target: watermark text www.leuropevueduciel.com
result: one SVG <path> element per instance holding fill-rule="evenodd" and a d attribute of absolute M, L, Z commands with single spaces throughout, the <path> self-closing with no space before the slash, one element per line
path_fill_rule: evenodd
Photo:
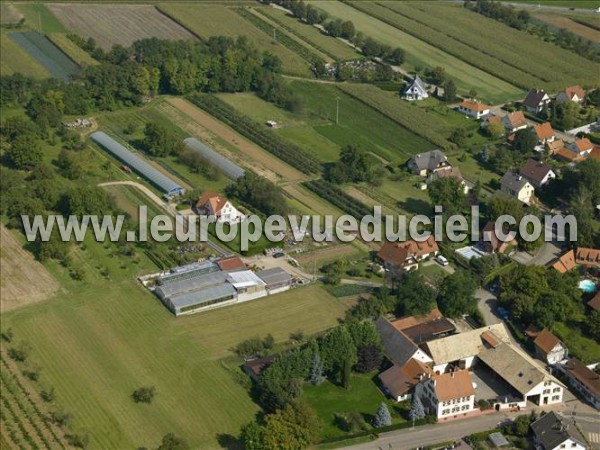
<path fill-rule="evenodd" d="M 331 215 L 275 215 L 264 218 L 254 215 L 247 216 L 235 223 L 229 223 L 212 216 L 184 215 L 156 215 L 149 219 L 147 206 L 141 205 L 138 211 L 138 231 L 123 229 L 126 215 L 94 215 L 72 216 L 53 215 L 43 216 L 21 216 L 27 240 L 31 242 L 37 239 L 49 241 L 53 233 L 57 231 L 62 241 L 82 242 L 90 230 L 98 242 L 110 241 L 119 242 L 124 231 L 127 242 L 144 242 L 150 240 L 164 242 L 174 239 L 180 242 L 206 242 L 209 238 L 209 230 L 212 226 L 212 234 L 221 242 L 230 242 L 239 239 L 241 251 L 246 251 L 263 236 L 271 242 L 280 242 L 290 236 L 296 241 L 301 242 L 307 237 L 318 242 L 351 242 L 358 238 L 365 242 L 399 242 L 408 240 L 423 241 L 433 236 L 436 241 L 462 242 L 469 237 L 473 241 L 480 241 L 480 215 L 478 206 L 472 206 L 470 216 L 460 215 L 444 216 L 442 207 L 436 205 L 434 218 L 424 215 L 416 215 L 409 218 L 403 215 L 383 215 L 381 206 L 374 206 L 373 214 L 366 215 L 359 220 L 352 215 L 342 215 L 336 219 Z M 577 241 L 577 221 L 573 215 L 546 215 L 540 218 L 534 215 L 526 215 L 519 220 L 509 214 L 496 218 L 494 231 L 497 240 L 511 242 L 518 234 L 522 240 L 533 242 L 543 236 L 544 241 Z"/>

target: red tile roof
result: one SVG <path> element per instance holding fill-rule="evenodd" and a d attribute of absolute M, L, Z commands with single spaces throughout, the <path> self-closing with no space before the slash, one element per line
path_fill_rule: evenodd
<path fill-rule="evenodd" d="M 580 152 L 591 151 L 591 148 L 592 150 L 594 146 L 592 143 L 588 138 L 583 138 L 585 139 L 580 139 L 574 142 L 573 144 L 576 149 Z"/>
<path fill-rule="evenodd" d="M 478 102 L 474 99 L 467 99 L 460 103 L 459 106 L 465 109 L 472 110 L 470 111 L 482 112 L 490 109 L 490 106 L 483 103 Z"/>
<path fill-rule="evenodd" d="M 519 128 L 527 125 L 527 122 L 524 115 L 522 111 L 514 111 L 516 112 L 509 113 L 506 117 L 508 121 L 513 128 Z"/>
<path fill-rule="evenodd" d="M 588 306 L 593 309 L 596 310 L 600 310 L 600 290 L 594 297 L 593 299 L 588 302 Z"/>
<path fill-rule="evenodd" d="M 556 151 L 555 156 L 565 160 L 576 162 L 578 162 L 584 159 L 586 159 L 576 152 L 570 150 L 563 146 L 564 147 L 562 147 Z"/>
<path fill-rule="evenodd" d="M 600 249 L 586 248 L 581 247 L 577 249 L 575 258 L 577 263 L 588 266 L 600 266 Z"/>
<path fill-rule="evenodd" d="M 591 370 L 583 363 L 575 358 L 571 358 L 565 365 L 566 372 L 576 379 L 582 384 L 588 388 L 596 398 L 600 398 L 600 375 Z"/>
<path fill-rule="evenodd" d="M 405 316 L 391 322 L 395 329 L 402 330 L 412 327 L 419 324 L 442 318 L 443 316 L 440 310 L 436 307 L 427 314 L 419 316 Z"/>
<path fill-rule="evenodd" d="M 447 401 L 468 396 L 475 395 L 471 377 L 468 370 L 458 370 L 458 371 L 431 376 L 435 384 L 434 388 L 438 401 Z"/>
<path fill-rule="evenodd" d="M 196 204 L 196 209 L 204 208 L 207 203 L 210 205 L 211 212 L 215 215 L 219 215 L 221 210 L 227 202 L 226 198 L 220 194 L 215 193 L 211 191 L 205 191 L 199 198 Z"/>
<path fill-rule="evenodd" d="M 546 140 L 552 138 L 555 134 L 554 130 L 552 128 L 551 124 L 548 122 L 544 122 L 544 123 L 536 125 L 533 128 L 539 140 Z"/>
<path fill-rule="evenodd" d="M 557 344 L 561 344 L 561 342 L 555 335 L 548 331 L 549 330 L 543 329 L 537 336 L 534 341 L 535 346 L 541 350 L 546 354 L 550 353 Z"/>
<path fill-rule="evenodd" d="M 246 269 L 246 264 L 238 257 L 232 257 L 223 259 L 217 261 L 217 265 L 219 266 L 221 270 L 225 271 L 244 270 Z"/>
<path fill-rule="evenodd" d="M 600 146 L 595 146 L 594 148 L 589 155 L 589 158 L 599 161 L 600 161 Z"/>
<path fill-rule="evenodd" d="M 585 92 L 583 88 L 579 86 L 570 86 L 572 87 L 567 87 L 564 91 L 566 95 L 569 100 L 572 100 L 575 95 L 581 100 L 585 97 Z"/>
<path fill-rule="evenodd" d="M 385 242 L 378 253 L 379 258 L 391 266 L 402 266 L 411 257 L 419 258 L 427 254 L 439 251 L 438 246 L 432 234 L 424 241 L 407 241 L 399 243 Z"/>
<path fill-rule="evenodd" d="M 404 395 L 410 391 L 416 385 L 421 381 L 421 375 L 432 375 L 433 371 L 426 365 L 415 359 L 410 359 L 404 366 L 394 365 L 379 375 L 379 377 L 383 384 L 390 392 L 395 397 Z"/>
<path fill-rule="evenodd" d="M 576 265 L 575 258 L 575 254 L 573 250 L 570 250 L 564 254 L 554 263 L 552 267 L 556 270 L 561 273 L 565 273 L 573 269 Z"/>

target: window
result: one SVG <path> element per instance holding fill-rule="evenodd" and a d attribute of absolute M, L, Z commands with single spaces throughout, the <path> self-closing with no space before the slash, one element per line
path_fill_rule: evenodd
<path fill-rule="evenodd" d="M 558 388 L 554 388 L 552 392 L 557 393 L 555 392 L 560 392 L 561 389 L 557 387 Z"/>

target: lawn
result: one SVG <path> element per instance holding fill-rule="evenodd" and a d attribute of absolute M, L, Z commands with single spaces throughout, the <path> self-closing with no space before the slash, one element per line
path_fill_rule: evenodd
<path fill-rule="evenodd" d="M 581 329 L 585 324 L 579 323 L 571 323 L 555 322 L 553 326 L 553 330 L 556 334 L 565 344 L 571 355 L 576 357 L 586 364 L 590 364 L 600 360 L 600 343 L 582 334 Z"/>
<path fill-rule="evenodd" d="M 8 33 L 3 30 L 0 35 L 0 52 L 2 56 L 0 67 L 0 75 L 9 75 L 15 73 L 20 73 L 37 79 L 50 78 L 50 73 L 38 62 L 29 54 L 15 42 L 10 38 Z"/>
<path fill-rule="evenodd" d="M 434 262 L 433 264 L 425 266 L 419 268 L 419 272 L 433 283 L 433 284 L 438 285 L 445 278 L 449 275 L 444 269 Z"/>
<path fill-rule="evenodd" d="M 308 402 L 316 411 L 322 423 L 322 439 L 338 438 L 347 434 L 335 424 L 335 414 L 357 412 L 362 414 L 368 424 L 370 423 L 381 402 L 386 402 L 392 415 L 393 425 L 407 421 L 399 414 L 403 413 L 402 404 L 397 404 L 386 398 L 376 385 L 374 374 L 353 374 L 351 376 L 351 387 L 347 390 L 328 381 L 319 386 L 307 385 L 304 389 L 304 396 Z"/>
<path fill-rule="evenodd" d="M 142 253 L 136 265 L 119 253 L 115 245 L 106 248 L 90 240 L 83 250 L 75 250 L 74 259 L 87 273 L 86 282 L 76 282 L 68 278 L 64 269 L 54 262 L 47 265 L 61 282 L 63 290 L 58 296 L 40 305 L 3 315 L 3 327 L 12 328 L 16 341 L 27 341 L 33 348 L 31 360 L 42 367 L 41 383 L 55 387 L 57 406 L 73 414 L 75 431 L 90 434 L 92 448 L 110 449 L 156 447 L 164 434 L 171 432 L 186 439 L 192 448 L 215 448 L 220 436 L 237 435 L 241 425 L 253 419 L 258 408 L 219 359 L 230 354 L 229 349 L 243 339 L 272 333 L 278 341 L 287 340 L 291 331 L 302 330 L 308 335 L 335 325 L 337 318 L 344 314 L 344 306 L 319 286 L 314 285 L 236 306 L 178 319 L 172 316 L 162 304 L 135 281 L 135 276 L 156 269 Z M 145 385 L 154 385 L 158 393 L 152 405 L 136 405 L 130 398 L 132 390 Z M 110 270 L 111 280 L 106 280 L 96 269 L 103 266 Z"/>
<path fill-rule="evenodd" d="M 210 4 L 175 4 L 168 3 L 159 5 L 159 9 L 195 34 L 203 38 L 220 35 L 232 37 L 246 36 L 262 51 L 270 51 L 281 58 L 284 72 L 293 75 L 309 77 L 311 73 L 308 62 L 286 47 L 274 41 L 263 31 L 256 27 L 227 6 Z"/>
<path fill-rule="evenodd" d="M 416 68 L 443 66 L 450 77 L 454 79 L 460 91 L 465 93 L 472 88 L 476 89 L 480 96 L 491 102 L 499 102 L 520 97 L 522 89 L 499 79 L 494 76 L 474 67 L 463 61 L 415 37 L 366 14 L 342 2 L 313 1 L 309 2 L 326 11 L 333 17 L 338 17 L 344 20 L 351 20 L 358 30 L 382 43 L 396 47 L 402 47 L 406 52 L 406 59 L 405 68 L 412 71 Z"/>

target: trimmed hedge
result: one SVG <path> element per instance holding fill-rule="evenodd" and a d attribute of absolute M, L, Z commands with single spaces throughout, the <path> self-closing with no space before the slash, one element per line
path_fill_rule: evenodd
<path fill-rule="evenodd" d="M 319 196 L 333 204 L 360 221 L 366 215 L 372 214 L 372 210 L 368 206 L 357 200 L 338 187 L 322 179 L 305 182 L 304 185 Z"/>

